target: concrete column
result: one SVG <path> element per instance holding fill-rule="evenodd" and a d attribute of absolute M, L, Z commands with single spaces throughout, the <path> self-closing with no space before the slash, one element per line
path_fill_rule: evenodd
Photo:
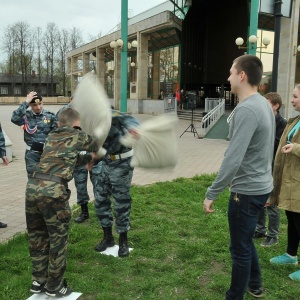
<path fill-rule="evenodd" d="M 153 67 L 152 74 L 153 78 L 152 89 L 153 92 L 152 99 L 158 99 L 159 94 L 160 90 L 160 79 L 159 75 L 160 67 L 160 53 L 161 52 L 157 51 L 153 53 L 153 63 L 152 61 Z"/>
<path fill-rule="evenodd" d="M 137 42 L 138 40 L 137 59 L 137 91 L 138 99 L 146 99 L 147 97 L 148 72 L 148 35 L 144 34 L 138 33 L 138 37 Z"/>
<path fill-rule="evenodd" d="M 83 62 L 82 60 L 83 65 L 82 76 L 88 73 L 89 71 L 89 70 L 90 54 L 88 53 L 84 53 L 82 54 L 82 58 Z"/>
<path fill-rule="evenodd" d="M 120 110 L 120 92 L 121 74 L 121 59 L 120 50 L 119 48 L 115 48 L 114 51 L 114 106 L 116 110 Z"/>
<path fill-rule="evenodd" d="M 72 72 L 72 58 L 68 58 L 67 61 L 67 72 L 66 70 L 67 74 L 71 74 Z"/>
<path fill-rule="evenodd" d="M 76 57 L 71 57 L 70 62 L 70 68 L 69 73 L 71 73 L 71 96 L 75 95 L 74 94 L 74 92 L 78 82 L 78 76 L 77 72 L 78 68 L 77 62 L 78 64 L 78 58 Z"/>
<path fill-rule="evenodd" d="M 107 76 L 105 76 L 106 69 L 104 53 L 105 53 L 105 49 L 103 48 L 96 48 L 96 72 L 98 80 L 102 83 L 103 86 L 105 86 L 107 80 Z"/>
<path fill-rule="evenodd" d="M 292 9 L 291 18 L 282 18 L 281 22 L 280 45 L 279 57 L 278 78 L 278 82 L 277 91 L 281 95 L 283 102 L 282 111 L 283 117 L 289 118 L 297 115 L 290 102 L 293 91 L 295 84 L 296 64 L 296 60 L 297 56 L 294 55 L 294 49 L 298 44 L 299 15 L 300 0 L 293 1 Z"/>

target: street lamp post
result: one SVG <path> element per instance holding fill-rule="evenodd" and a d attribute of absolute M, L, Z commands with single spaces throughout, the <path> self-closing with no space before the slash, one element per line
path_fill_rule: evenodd
<path fill-rule="evenodd" d="M 128 0 L 121 0 L 121 38 L 123 41 L 123 47 L 121 53 L 121 88 L 120 93 L 121 97 L 120 102 L 120 111 L 123 112 L 127 112 L 127 81 L 128 81 L 127 77 L 128 69 L 127 60 L 128 52 L 127 54 L 128 42 Z"/>
<path fill-rule="evenodd" d="M 259 0 L 251 0 L 251 10 L 250 21 L 249 36 L 255 35 L 253 36 L 257 37 L 258 21 L 259 4 Z M 256 47 L 253 47 L 248 49 L 248 53 L 254 55 L 256 55 Z"/>

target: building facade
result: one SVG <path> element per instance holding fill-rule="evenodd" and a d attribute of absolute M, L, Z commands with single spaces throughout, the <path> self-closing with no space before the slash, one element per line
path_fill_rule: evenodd
<path fill-rule="evenodd" d="M 233 59 L 243 54 L 248 50 L 239 49 L 234 42 L 237 37 L 247 39 L 251 14 L 251 0 L 229 0 L 225 1 L 213 0 L 204 0 L 192 1 L 180 1 L 185 4 L 180 12 L 175 5 L 179 1 L 167 1 L 128 20 L 128 40 L 131 45 L 137 43 L 137 47 L 128 47 L 128 111 L 139 112 L 138 107 L 151 100 L 157 100 L 161 89 L 167 94 L 174 92 L 179 88 L 188 91 L 198 91 L 204 97 L 225 97 L 227 106 L 236 103 L 227 80 Z M 114 48 L 111 48 L 111 42 L 120 39 L 121 33 L 119 28 L 114 32 L 71 51 L 67 55 L 67 63 L 68 74 L 71 78 L 71 89 L 72 95 L 83 74 L 93 71 L 104 86 L 109 97 L 114 99 L 113 105 L 119 110 L 121 68 L 120 57 L 121 48 L 113 44 Z M 281 24 L 279 50 L 278 85 L 277 90 L 284 100 L 283 110 L 286 117 L 294 113 L 289 103 L 294 86 L 300 75 L 300 62 L 295 54 L 295 48 L 299 43 L 299 12 L 300 0 L 291 0 L 291 17 L 281 17 Z M 266 65 L 263 84 L 260 89 L 262 93 L 270 91 L 274 41 L 267 49 L 257 48 L 257 54 Z M 274 40 L 274 16 L 260 12 L 258 16 L 258 32 L 259 42 L 267 35 Z"/>

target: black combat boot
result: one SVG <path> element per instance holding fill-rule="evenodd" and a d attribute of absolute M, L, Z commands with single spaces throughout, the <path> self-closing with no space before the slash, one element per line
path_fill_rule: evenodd
<path fill-rule="evenodd" d="M 77 223 L 81 223 L 85 220 L 89 218 L 88 205 L 86 202 L 85 204 L 81 205 L 81 211 L 80 215 L 76 218 L 75 217 L 75 222 Z"/>
<path fill-rule="evenodd" d="M 101 252 L 105 251 L 108 247 L 113 247 L 115 244 L 114 238 L 112 234 L 112 227 L 105 227 L 107 228 L 103 228 L 104 236 L 103 240 L 95 247 L 95 251 Z"/>
<path fill-rule="evenodd" d="M 127 232 L 124 232 L 120 234 L 119 239 L 119 245 L 118 256 L 121 257 L 125 257 L 129 255 L 129 249 L 127 239 Z"/>

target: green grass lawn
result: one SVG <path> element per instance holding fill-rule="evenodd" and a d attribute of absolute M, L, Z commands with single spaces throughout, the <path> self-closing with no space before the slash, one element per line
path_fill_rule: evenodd
<path fill-rule="evenodd" d="M 94 213 L 93 204 L 90 204 L 91 218 L 82 224 L 71 223 L 66 277 L 73 290 L 84 293 L 79 300 L 116 300 L 159 299 L 163 300 L 174 299 L 220 300 L 225 298 L 225 293 L 230 283 L 231 262 L 228 248 L 229 240 L 227 217 L 228 189 L 223 193 L 215 203 L 215 214 L 205 215 L 201 209 L 206 189 L 215 177 L 206 175 L 187 179 L 180 178 L 172 182 L 158 183 L 148 186 L 132 186 L 133 202 L 131 216 L 131 229 L 129 233 L 129 246 L 134 249 L 128 258 L 118 258 L 102 255 L 94 251 L 94 246 L 102 239 L 102 232 Z M 26 235 L 22 234 L 15 237 L 6 244 L 0 244 L 0 300 L 24 300 L 30 296 L 29 288 L 31 284 L 31 266 Z M 286 218 L 282 212 L 279 244 L 271 248 L 263 248 L 259 245 L 262 240 L 256 242 L 262 269 L 264 283 L 267 293 L 265 300 L 288 300 L 299 299 L 300 282 L 293 282 L 287 276 L 298 268 L 294 266 L 284 267 L 273 266 L 268 262 L 271 257 L 284 253 L 286 249 Z M 254 299 L 247 294 L 244 299 Z"/>

